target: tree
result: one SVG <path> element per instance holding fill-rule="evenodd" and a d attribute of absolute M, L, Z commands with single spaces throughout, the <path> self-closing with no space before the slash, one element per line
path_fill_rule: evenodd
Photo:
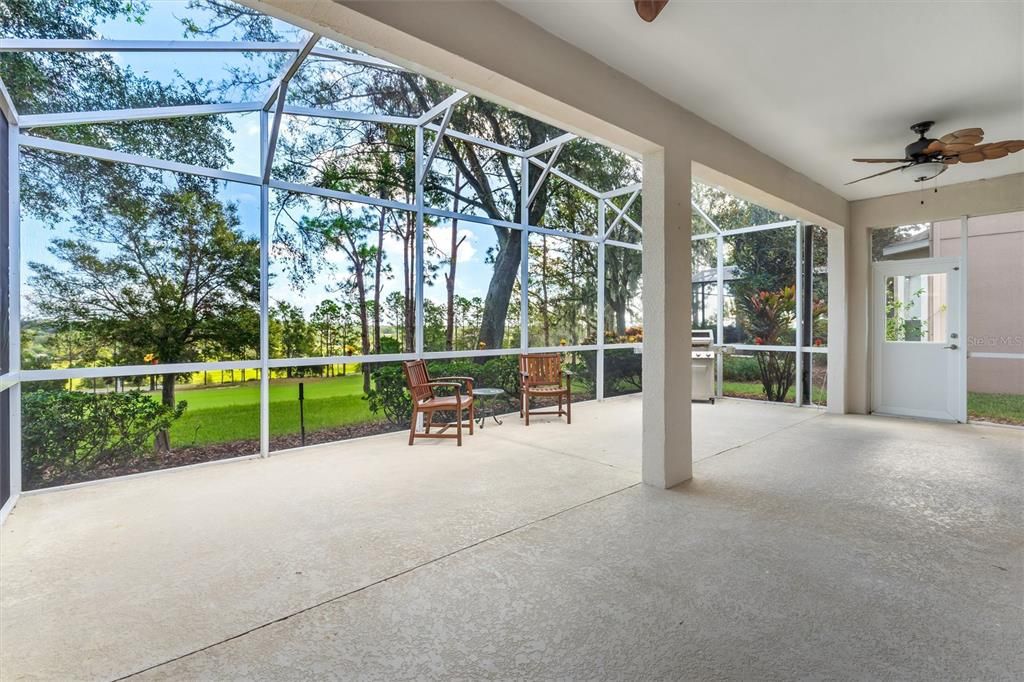
<path fill-rule="evenodd" d="M 218 202 L 207 184 L 181 178 L 177 187 L 110 187 L 104 196 L 105 210 L 83 212 L 71 229 L 75 237 L 52 240 L 49 251 L 62 266 L 30 262 L 34 275 L 30 278 L 36 304 L 42 313 L 56 319 L 68 315 L 87 324 L 92 333 L 123 348 L 124 355 L 140 365 L 148 353 L 163 365 L 194 360 L 198 342 L 223 340 L 224 329 L 259 306 L 259 243 L 241 232 L 236 206 Z M 175 373 L 162 374 L 162 403 L 174 408 Z M 166 429 L 156 438 L 159 449 L 171 447 Z M 255 348 L 259 335 L 233 341 Z"/>
<path fill-rule="evenodd" d="M 297 229 L 303 243 L 320 249 L 320 254 L 327 254 L 333 251 L 341 252 L 346 258 L 348 278 L 338 283 L 335 290 L 341 293 L 352 295 L 360 331 L 360 351 L 363 356 L 371 353 L 371 339 L 370 324 L 372 303 L 367 296 L 373 283 L 372 269 L 377 257 L 377 247 L 368 240 L 374 230 L 365 214 L 357 215 L 343 206 L 338 206 L 335 210 L 316 217 L 303 216 L 297 224 Z M 370 367 L 364 362 L 364 391 L 370 391 Z"/>
<path fill-rule="evenodd" d="M 277 328 L 276 336 L 279 341 L 278 353 L 286 358 L 307 356 L 310 350 L 309 337 L 309 328 L 302 310 L 296 306 L 283 301 L 277 303 L 271 312 L 271 317 Z M 287 372 L 288 377 L 292 377 L 292 368 L 288 367 Z"/>
<path fill-rule="evenodd" d="M 326 298 L 315 308 L 311 316 L 311 324 L 319 336 L 319 348 L 321 354 L 328 357 L 337 355 L 337 346 L 339 341 L 342 309 L 337 302 Z M 327 369 L 328 376 L 333 375 L 333 363 Z"/>

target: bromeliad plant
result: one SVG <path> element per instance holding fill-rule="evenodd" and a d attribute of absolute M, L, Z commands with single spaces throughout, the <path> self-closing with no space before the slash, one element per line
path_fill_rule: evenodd
<path fill-rule="evenodd" d="M 767 346 L 788 345 L 792 342 L 792 326 L 796 317 L 796 299 L 794 286 L 786 286 L 777 291 L 760 291 L 739 299 L 739 305 L 747 327 L 754 334 L 754 344 Z M 795 352 L 767 350 L 756 354 L 763 390 L 768 400 L 780 402 L 784 401 L 794 381 Z M 816 299 L 811 302 L 811 329 L 816 340 L 822 338 L 827 305 L 824 301 Z"/>
<path fill-rule="evenodd" d="M 755 345 L 783 345 L 783 337 L 790 329 L 796 315 L 795 296 L 795 288 L 791 285 L 774 292 L 760 291 L 742 300 L 747 325 L 754 335 Z M 763 388 L 768 400 L 780 402 L 784 400 L 793 382 L 794 374 L 795 353 L 770 350 L 756 353 Z"/>

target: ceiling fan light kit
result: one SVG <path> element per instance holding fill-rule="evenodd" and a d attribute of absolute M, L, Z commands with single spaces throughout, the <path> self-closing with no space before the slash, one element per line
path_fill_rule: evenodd
<path fill-rule="evenodd" d="M 925 137 L 935 122 L 925 121 L 910 126 L 911 130 L 919 135 L 919 139 L 906 146 L 903 158 L 854 158 L 854 162 L 869 163 L 898 163 L 902 165 L 846 183 L 848 185 L 897 171 L 917 182 L 923 182 L 934 178 L 956 163 L 974 163 L 1001 158 L 1024 149 L 1024 140 L 1008 140 L 992 143 L 981 144 L 984 137 L 984 131 L 980 128 L 961 129 L 937 139 L 932 139 Z"/>
<path fill-rule="evenodd" d="M 902 167 L 901 174 L 910 178 L 915 182 L 923 182 L 936 177 L 948 168 L 946 164 L 936 161 L 928 161 L 924 162 Z"/>

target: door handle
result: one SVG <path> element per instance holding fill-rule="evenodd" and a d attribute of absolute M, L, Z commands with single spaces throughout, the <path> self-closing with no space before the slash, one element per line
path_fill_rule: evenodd
<path fill-rule="evenodd" d="M 946 349 L 956 350 L 959 348 L 957 344 L 951 344 L 946 346 L 943 348 Z"/>

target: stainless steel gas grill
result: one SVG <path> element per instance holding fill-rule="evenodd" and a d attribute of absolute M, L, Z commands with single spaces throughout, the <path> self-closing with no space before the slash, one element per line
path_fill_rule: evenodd
<path fill-rule="evenodd" d="M 732 348 L 714 344 L 714 334 L 712 330 L 692 330 L 691 343 L 691 357 L 692 385 L 691 400 L 696 401 L 706 401 L 714 403 L 716 394 L 716 368 L 718 355 L 731 353 Z"/>

